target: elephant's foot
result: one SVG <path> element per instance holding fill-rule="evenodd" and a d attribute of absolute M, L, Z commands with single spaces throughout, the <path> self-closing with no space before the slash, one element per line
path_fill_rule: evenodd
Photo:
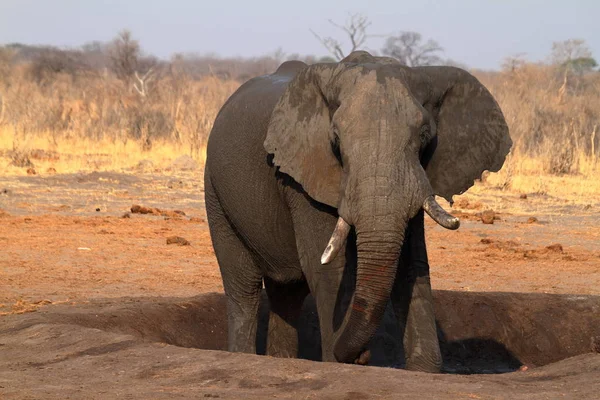
<path fill-rule="evenodd" d="M 434 373 L 440 373 L 442 364 L 442 362 L 439 351 L 432 351 L 430 356 L 426 356 L 425 354 L 420 354 L 419 356 L 415 356 L 411 357 L 406 360 L 406 368 L 407 370 L 423 372 Z"/>

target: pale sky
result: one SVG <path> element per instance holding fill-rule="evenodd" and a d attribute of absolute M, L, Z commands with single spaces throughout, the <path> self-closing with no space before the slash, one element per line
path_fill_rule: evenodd
<path fill-rule="evenodd" d="M 342 24 L 351 13 L 364 13 L 371 21 L 370 34 L 388 34 L 403 30 L 420 32 L 424 37 L 436 40 L 445 48 L 444 56 L 475 68 L 497 69 L 505 56 L 526 52 L 528 60 L 543 60 L 549 55 L 553 42 L 574 38 L 585 39 L 595 58 L 600 62 L 600 0 L 594 0 L 410 0 L 292 0 L 15 0 L 0 0 L 0 45 L 15 42 L 74 47 L 93 40 L 108 41 L 121 29 L 128 28 L 147 52 L 166 59 L 174 52 L 195 53 L 215 53 L 221 56 L 259 56 L 282 48 L 285 53 L 324 55 L 328 53 L 311 33 L 311 29 L 323 36 L 345 37 L 327 22 L 328 18 Z M 368 48 L 380 50 L 383 39 L 373 38 L 368 41 Z"/>

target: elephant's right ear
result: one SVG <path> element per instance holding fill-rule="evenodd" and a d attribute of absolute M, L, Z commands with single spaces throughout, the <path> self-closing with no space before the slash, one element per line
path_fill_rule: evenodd
<path fill-rule="evenodd" d="M 264 144 L 265 151 L 274 155 L 273 160 L 274 165 L 297 181 L 312 198 L 333 207 L 337 207 L 340 196 L 340 184 L 342 173 L 342 168 L 332 149 L 330 108 L 323 91 L 338 64 L 315 64 L 301 71 L 290 83 L 273 110 Z"/>

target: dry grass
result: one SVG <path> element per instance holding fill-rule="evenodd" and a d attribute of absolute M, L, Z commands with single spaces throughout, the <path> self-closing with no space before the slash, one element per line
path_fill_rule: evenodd
<path fill-rule="evenodd" d="M 195 80 L 173 69 L 163 73 L 150 83 L 147 96 L 140 96 L 128 82 L 121 81 L 109 75 L 82 76 L 59 73 L 37 82 L 31 78 L 26 67 L 14 67 L 6 80 L 0 80 L 0 154 L 11 155 L 16 153 L 26 156 L 40 150 L 58 154 L 59 160 L 31 160 L 37 166 L 54 168 L 59 172 L 101 169 L 121 169 L 133 166 L 142 160 L 150 160 L 160 165 L 186 153 L 203 165 L 207 137 L 220 107 L 240 84 L 234 81 L 223 81 L 213 76 Z M 0 165 L 0 173 L 20 173 L 19 169 Z"/>
<path fill-rule="evenodd" d="M 566 174 L 552 174 L 545 171 L 548 160 L 547 156 L 529 157 L 521 155 L 518 149 L 508 158 L 502 170 L 495 174 L 490 174 L 485 177 L 483 187 L 494 187 L 512 191 L 517 193 L 550 195 L 567 199 L 578 200 L 585 202 L 595 198 L 600 198 L 600 164 L 597 159 L 580 153 L 577 160 L 577 172 Z"/>
<path fill-rule="evenodd" d="M 150 150 L 144 150 L 143 143 L 134 140 L 118 141 L 105 139 L 99 140 L 92 140 L 88 138 L 66 138 L 54 143 L 51 134 L 38 133 L 29 135 L 19 141 L 18 153 L 26 155 L 35 166 L 36 173 L 43 175 L 50 173 L 71 173 L 83 171 L 110 170 L 122 171 L 136 166 L 148 159 L 158 170 L 166 167 L 175 159 L 183 154 L 193 154 L 193 158 L 202 166 L 205 160 L 205 148 L 190 153 L 190 146 L 186 144 L 161 140 L 155 142 Z M 0 154 L 12 154 L 15 133 L 11 128 L 0 127 Z M 12 166 L 10 157 L 5 157 L 4 161 L 0 156 L 0 175 L 27 175 L 27 168 Z"/>
<path fill-rule="evenodd" d="M 511 162 L 506 166 L 516 172 L 542 172 L 550 175 L 573 174 L 590 174 L 598 171 L 597 161 L 600 154 L 600 136 L 598 132 L 600 128 L 600 74 L 594 72 L 582 75 L 553 66 L 530 64 L 525 64 L 516 69 L 495 74 L 477 74 L 481 81 L 487 86 L 499 103 L 507 120 L 514 143 Z"/>
<path fill-rule="evenodd" d="M 105 74 L 72 75 L 60 73 L 38 80 L 32 79 L 25 66 L 16 66 L 0 77 L 0 94 L 3 100 L 0 112 L 0 153 L 6 157 L 16 153 L 32 156 L 41 149 L 59 156 L 31 159 L 40 174 L 53 167 L 58 173 L 102 169 L 123 170 L 134 166 L 142 160 L 151 160 L 158 169 L 184 153 L 190 155 L 203 165 L 207 137 L 219 109 L 232 92 L 239 86 L 239 82 L 209 77 L 195 79 L 173 66 L 150 82 L 148 95 L 143 97 L 131 89 L 131 84 Z M 491 174 L 471 191 L 478 192 L 491 188 L 520 193 L 548 194 L 583 201 L 600 195 L 600 163 L 598 159 L 600 152 L 600 115 L 600 74 L 595 73 L 579 76 L 552 66 L 525 64 L 516 69 L 497 73 L 475 73 L 497 99 L 507 119 L 515 145 L 503 169 L 497 174 Z M 6 167 L 6 163 L 0 164 L 0 174 L 25 174 L 26 168 Z"/>

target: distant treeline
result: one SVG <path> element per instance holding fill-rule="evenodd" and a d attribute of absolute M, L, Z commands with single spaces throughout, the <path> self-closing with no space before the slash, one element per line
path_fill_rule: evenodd
<path fill-rule="evenodd" d="M 143 150 L 149 150 L 157 139 L 187 145 L 192 153 L 202 151 L 218 110 L 240 83 L 252 77 L 273 72 L 285 59 L 299 59 L 309 63 L 334 61 L 344 55 L 338 44 L 332 45 L 330 38 L 322 39 L 336 50 L 330 57 L 287 55 L 280 51 L 265 56 L 248 59 L 176 54 L 168 60 L 162 60 L 143 52 L 139 44 L 128 31 L 123 31 L 110 43 L 93 42 L 76 49 L 11 44 L 0 46 L 0 134 L 13 136 L 13 147 L 17 148 L 30 135 L 47 136 L 57 147 L 62 139 L 74 139 L 138 141 Z M 579 172 L 584 159 L 595 164 L 600 155 L 600 75 L 596 68 L 596 62 L 582 40 L 568 40 L 554 44 L 548 63 L 531 63 L 518 56 L 507 58 L 500 71 L 472 71 L 490 90 L 499 102 L 508 122 L 514 142 L 513 159 L 534 158 L 543 160 L 542 167 L 546 172 L 557 174 Z M 396 58 L 408 66 L 447 62 L 434 55 L 440 48 L 412 34 L 403 34 L 391 38 L 383 53 Z M 416 46 L 424 51 L 417 58 L 408 46 Z"/>

